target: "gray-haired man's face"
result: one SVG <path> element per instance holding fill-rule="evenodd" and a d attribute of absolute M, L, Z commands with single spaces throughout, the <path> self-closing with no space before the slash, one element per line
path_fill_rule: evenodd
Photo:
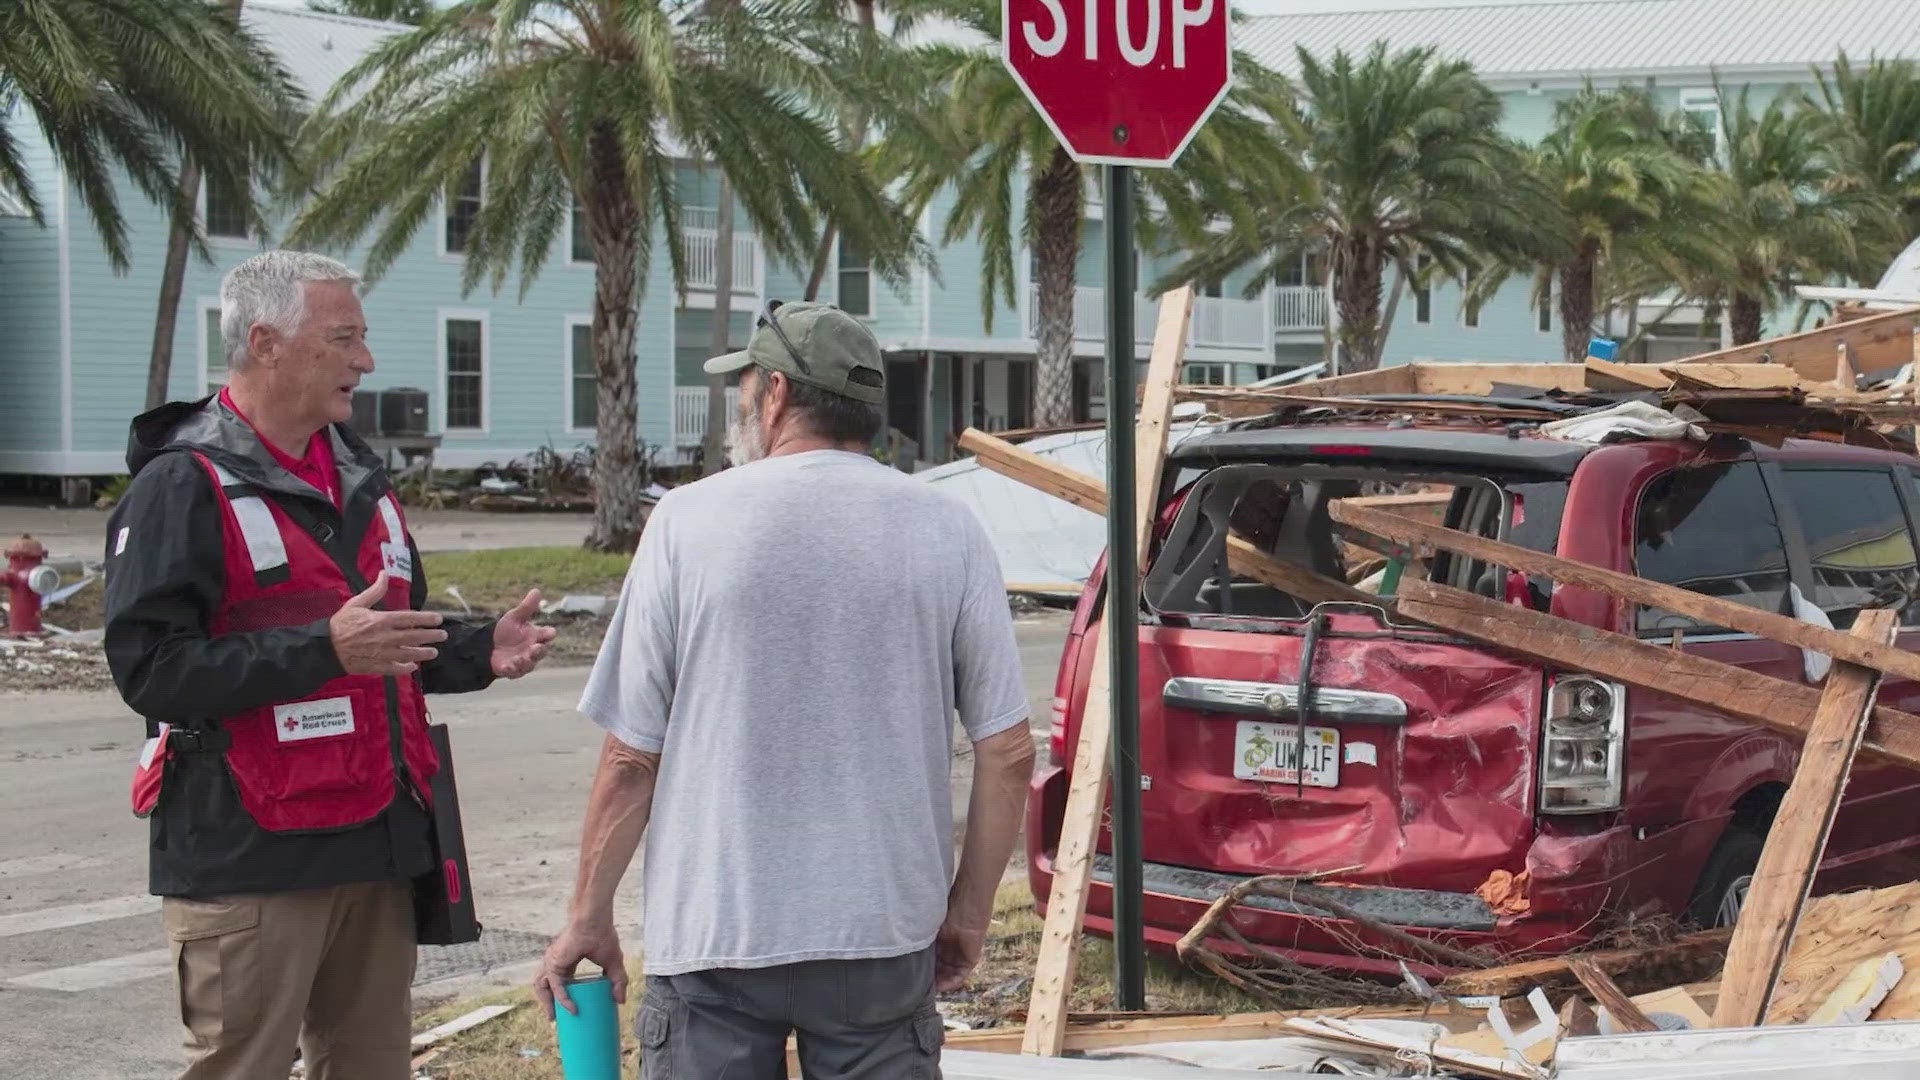
<path fill-rule="evenodd" d="M 366 342 L 367 329 L 361 303 L 350 282 L 304 282 L 304 315 L 293 333 L 270 332 L 267 352 L 272 372 L 273 393 L 317 426 L 351 420 L 353 392 L 362 378 L 374 370 L 374 362 Z"/>

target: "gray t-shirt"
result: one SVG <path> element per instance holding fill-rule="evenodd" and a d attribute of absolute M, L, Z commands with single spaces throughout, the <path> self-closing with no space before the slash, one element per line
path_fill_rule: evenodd
<path fill-rule="evenodd" d="M 964 505 L 862 455 L 829 450 L 774 457 L 678 488 L 661 499 L 645 530 L 579 708 L 630 747 L 662 755 L 644 859 L 644 957 L 648 974 L 903 955 L 929 946 L 943 918 L 954 865 L 951 770 L 953 715 L 975 742 L 1025 721 L 1028 704 L 1000 568 L 985 532 Z"/>

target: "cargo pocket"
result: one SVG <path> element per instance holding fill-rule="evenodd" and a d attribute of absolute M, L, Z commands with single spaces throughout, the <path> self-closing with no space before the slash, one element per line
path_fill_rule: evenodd
<path fill-rule="evenodd" d="M 913 1038 L 917 1054 L 912 1075 L 917 1080 L 937 1080 L 940 1076 L 939 1062 L 945 1036 L 944 1020 L 937 1011 L 931 1009 L 911 1020 Z"/>
<path fill-rule="evenodd" d="M 635 1022 L 641 1048 L 641 1080 L 670 1080 L 672 1075 L 670 1042 L 671 1028 L 669 1007 L 652 994 L 643 1000 Z"/>
<path fill-rule="evenodd" d="M 214 1045 L 228 1031 L 246 1031 L 256 1022 L 262 994 L 258 980 L 265 960 L 254 946 L 260 919 L 259 901 L 245 897 L 199 900 L 168 896 L 163 903 L 163 917 L 175 969 L 179 1018 L 198 1046 Z"/>

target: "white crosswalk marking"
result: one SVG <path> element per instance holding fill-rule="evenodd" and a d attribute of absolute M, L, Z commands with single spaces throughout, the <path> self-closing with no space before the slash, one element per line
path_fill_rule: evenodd
<path fill-rule="evenodd" d="M 170 949 L 162 948 L 67 967 L 48 970 L 6 980 L 6 985 L 15 987 L 70 992 L 87 991 L 169 974 L 174 966 Z"/>
<path fill-rule="evenodd" d="M 161 897 L 143 894 L 48 908 L 9 915 L 0 916 L 0 938 L 52 930 L 160 911 Z"/>
<path fill-rule="evenodd" d="M 71 870 L 89 868 L 107 864 L 105 859 L 58 853 L 46 855 L 0 860 L 0 880 L 12 877 L 23 877 Z"/>

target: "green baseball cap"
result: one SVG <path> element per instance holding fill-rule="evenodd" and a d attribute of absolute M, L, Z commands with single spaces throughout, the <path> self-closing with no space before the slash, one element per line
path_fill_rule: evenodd
<path fill-rule="evenodd" d="M 885 369 L 877 339 L 861 321 L 830 304 L 811 302 L 782 303 L 769 300 L 746 349 L 706 360 L 704 370 L 709 374 L 731 374 L 753 365 L 872 406 L 885 403 Z"/>

